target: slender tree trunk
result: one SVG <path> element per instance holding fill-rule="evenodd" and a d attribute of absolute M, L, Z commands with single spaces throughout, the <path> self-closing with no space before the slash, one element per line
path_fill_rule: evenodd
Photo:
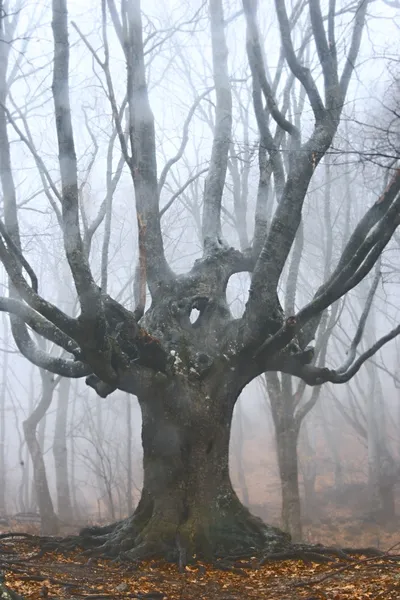
<path fill-rule="evenodd" d="M 276 436 L 278 463 L 281 483 L 282 495 L 282 524 L 283 530 L 291 534 L 292 540 L 297 542 L 302 540 L 302 531 L 301 508 L 298 475 L 298 459 L 297 452 L 298 430 L 293 423 L 286 423 L 285 426 L 278 427 L 276 431 Z"/>
<path fill-rule="evenodd" d="M 250 548 L 268 547 L 274 549 L 288 544 L 288 538 L 280 531 L 265 525 L 242 505 L 233 489 L 229 475 L 229 440 L 233 408 L 237 397 L 219 382 L 217 391 L 206 386 L 178 376 L 164 385 L 156 382 L 139 399 L 143 417 L 142 432 L 144 479 L 141 499 L 133 516 L 119 524 L 98 530 L 88 529 L 81 533 L 91 542 L 104 544 L 106 532 L 109 538 L 100 551 L 115 557 L 125 550 L 133 558 L 162 554 L 168 558 L 185 561 L 196 555 L 207 557 L 248 552 Z"/>
<path fill-rule="evenodd" d="M 297 446 L 299 434 L 299 427 L 296 423 L 294 412 L 294 403 L 291 378 L 287 377 L 282 378 L 282 384 L 274 373 L 267 373 L 266 380 L 274 424 L 277 455 L 281 487 L 282 507 L 282 526 L 284 531 L 290 534 L 294 541 L 300 541 L 302 537 L 302 529 L 300 496 L 298 470 L 298 461 Z"/>
<path fill-rule="evenodd" d="M 304 511 L 311 520 L 315 516 L 316 506 L 315 485 L 317 473 L 316 465 L 317 465 L 316 455 L 313 442 L 310 438 L 308 423 L 303 421 L 300 439 L 301 440 L 302 454 L 302 472 L 304 491 Z"/>
<path fill-rule="evenodd" d="M 129 394 L 126 394 L 126 407 L 127 429 L 127 509 L 129 516 L 132 512 L 133 508 L 133 490 L 132 461 L 132 413 L 131 398 Z"/>
<path fill-rule="evenodd" d="M 70 487 L 72 499 L 73 509 L 73 513 L 78 520 L 80 517 L 81 511 L 78 504 L 76 494 L 76 488 L 75 465 L 76 461 L 75 442 L 75 438 L 73 433 L 70 438 L 70 452 L 71 458 L 70 481 Z M 77 395 L 77 382 L 75 382 L 73 386 L 72 402 L 71 419 L 71 423 L 75 423 L 75 418 Z"/>
<path fill-rule="evenodd" d="M 60 383 L 59 387 L 57 407 L 53 446 L 53 452 L 55 467 L 58 516 L 63 523 L 70 524 L 73 518 L 72 507 L 69 484 L 68 469 L 68 458 L 66 432 L 67 428 L 68 409 L 70 386 L 71 384 L 69 379 L 63 378 Z"/>
<path fill-rule="evenodd" d="M 48 409 L 51 403 L 54 389 L 54 383 L 53 376 L 49 373 L 41 371 L 42 383 L 42 397 L 37 407 L 23 423 L 23 427 L 25 438 L 31 457 L 33 465 L 36 498 L 41 519 L 41 530 L 43 535 L 54 535 L 58 533 L 58 520 L 54 510 L 47 479 L 46 470 L 42 451 L 36 435 L 37 425 Z"/>
<path fill-rule="evenodd" d="M 238 424 L 237 428 L 238 436 L 236 450 L 237 461 L 236 462 L 238 470 L 238 479 L 243 499 L 243 503 L 247 506 L 249 506 L 249 496 L 247 483 L 246 478 L 246 474 L 244 464 L 244 445 L 243 422 L 243 413 L 241 408 L 239 408 L 238 413 Z"/>
<path fill-rule="evenodd" d="M 395 488 L 396 481 L 392 480 L 385 482 L 381 482 L 379 488 L 380 499 L 382 514 L 384 520 L 390 522 L 394 520 L 396 516 Z"/>
<path fill-rule="evenodd" d="M 2 357 L 3 361 L 0 394 L 0 515 L 7 515 L 6 504 L 6 473 L 5 450 L 6 440 L 5 436 L 6 432 L 6 424 L 5 417 L 6 409 L 7 387 L 8 365 L 8 352 L 5 352 Z M 5 316 L 3 316 L 3 324 L 5 332 L 4 344 L 7 349 L 8 339 L 8 325 Z"/>

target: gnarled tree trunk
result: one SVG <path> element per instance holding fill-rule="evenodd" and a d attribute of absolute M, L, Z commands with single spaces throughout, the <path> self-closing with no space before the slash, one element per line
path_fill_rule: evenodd
<path fill-rule="evenodd" d="M 144 454 L 144 482 L 141 500 L 135 513 L 128 519 L 107 530 L 84 530 L 89 541 L 103 545 L 100 551 L 114 556 L 126 551 L 131 558 L 161 554 L 170 558 L 180 557 L 184 562 L 195 556 L 209 557 L 244 554 L 262 549 L 274 550 L 281 549 L 289 543 L 289 537 L 253 516 L 237 497 L 230 480 L 228 463 L 230 430 L 233 410 L 239 391 L 234 380 L 216 376 L 207 382 L 177 374 L 172 380 L 157 381 L 139 396 L 143 419 L 142 439 Z"/>

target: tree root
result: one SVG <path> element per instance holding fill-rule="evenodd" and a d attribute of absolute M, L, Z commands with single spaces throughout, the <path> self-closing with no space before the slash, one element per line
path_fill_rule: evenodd
<path fill-rule="evenodd" d="M 307 563 L 334 563 L 336 567 L 354 562 L 359 555 L 375 558 L 384 558 L 392 562 L 400 562 L 400 556 L 383 552 L 374 548 L 338 548 L 314 544 L 295 544 L 290 541 L 290 537 L 277 528 L 268 526 L 243 507 L 228 510 L 221 507 L 219 512 L 205 509 L 192 512 L 189 518 L 182 523 L 174 523 L 157 513 L 148 505 L 143 504 L 132 516 L 125 520 L 103 527 L 91 527 L 83 529 L 79 535 L 62 538 L 54 538 L 34 536 L 27 534 L 2 534 L 0 539 L 15 537 L 21 537 L 39 547 L 41 553 L 53 551 L 64 553 L 80 550 L 83 556 L 104 558 L 133 563 L 154 558 L 159 558 L 178 563 L 182 571 L 187 564 L 202 560 L 224 569 L 258 568 L 270 561 L 301 560 Z M 11 557 L 7 557 L 7 564 L 18 563 Z M 249 563 L 248 558 L 254 559 Z"/>

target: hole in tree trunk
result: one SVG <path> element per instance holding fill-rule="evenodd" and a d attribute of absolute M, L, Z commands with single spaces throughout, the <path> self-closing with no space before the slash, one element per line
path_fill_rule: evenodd
<path fill-rule="evenodd" d="M 214 444 L 213 440 L 210 440 L 207 446 L 206 451 L 207 456 L 211 451 L 213 447 L 213 442 Z"/>
<path fill-rule="evenodd" d="M 232 275 L 229 279 L 227 286 L 226 293 L 227 303 L 234 318 L 240 318 L 243 314 L 245 307 L 245 305 L 248 299 L 250 284 L 250 275 L 247 273 L 238 273 Z"/>
<path fill-rule="evenodd" d="M 194 308 L 191 310 L 190 317 L 190 321 L 193 326 L 198 320 L 200 316 L 200 312 L 198 309 Z"/>

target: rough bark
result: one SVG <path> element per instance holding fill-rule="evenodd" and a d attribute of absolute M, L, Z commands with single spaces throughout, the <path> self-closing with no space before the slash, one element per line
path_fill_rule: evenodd
<path fill-rule="evenodd" d="M 106 530 L 83 530 L 82 535 L 87 545 L 99 545 L 99 553 L 114 556 L 124 554 L 132 559 L 160 555 L 186 562 L 197 556 L 210 559 L 214 557 L 280 550 L 288 545 L 289 537 L 255 517 L 241 504 L 231 484 L 228 465 L 230 429 L 233 409 L 238 394 L 237 383 L 226 377 L 219 377 L 205 384 L 178 373 L 173 380 L 156 382 L 138 396 L 143 418 L 142 440 L 144 453 L 144 482 L 141 500 L 133 516 Z"/>
<path fill-rule="evenodd" d="M 110 85 L 108 90 L 123 155 L 132 176 L 139 227 L 143 243 L 147 282 L 153 305 L 140 321 L 96 284 L 80 229 L 77 165 L 69 92 L 69 53 L 67 0 L 53 0 L 54 71 L 52 85 L 61 181 L 62 220 L 65 251 L 79 298 L 82 313 L 74 320 L 39 296 L 23 275 L 16 205 L 5 110 L 0 110 L 0 175 L 5 203 L 5 226 L 14 246 L 0 240 L 0 257 L 19 297 L 33 310 L 23 312 L 26 323 L 33 322 L 36 310 L 43 318 L 37 326 L 43 335 L 71 353 L 76 360 L 53 358 L 37 350 L 21 317 L 21 304 L 3 303 L 3 310 L 14 310 L 13 333 L 21 352 L 33 362 L 61 375 L 80 376 L 90 372 L 87 382 L 103 398 L 118 389 L 138 395 L 143 415 L 144 485 L 141 502 L 132 517 L 107 529 L 87 531 L 82 535 L 88 546 L 99 546 L 99 552 L 117 556 L 126 551 L 132 559 L 152 555 L 177 556 L 184 562 L 195 555 L 210 556 L 277 550 L 288 544 L 288 537 L 256 520 L 239 501 L 229 480 L 228 461 L 229 437 L 233 407 L 243 387 L 261 373 L 272 369 L 300 376 L 313 386 L 328 380 L 342 382 L 354 374 L 367 356 L 361 356 L 345 374 L 307 365 L 310 359 L 294 338 L 316 316 L 352 288 L 369 272 L 394 230 L 398 219 L 400 175 L 365 221 L 346 248 L 335 273 L 311 303 L 296 315 L 283 316 L 278 297 L 278 285 L 302 217 L 302 207 L 316 167 L 330 146 L 338 126 L 351 73 L 355 66 L 367 4 L 364 0 L 358 2 L 350 49 L 341 78 L 335 68 L 334 38 L 331 31 L 328 57 L 317 4 L 313 3 L 312 25 L 325 81 L 325 105 L 310 70 L 301 65 L 293 49 L 290 24 L 283 0 L 275 1 L 284 56 L 292 74 L 302 84 L 316 118 L 310 138 L 300 148 L 298 138 L 285 181 L 279 181 L 283 191 L 265 240 L 257 238 L 258 258 L 226 247 L 220 239 L 220 217 L 231 132 L 231 101 L 221 0 L 210 0 L 211 37 L 217 102 L 215 134 L 205 193 L 203 226 L 205 254 L 186 275 L 175 276 L 166 262 L 161 231 L 157 174 L 155 122 L 148 98 L 140 0 L 123 1 L 120 14 L 114 1 L 102 2 L 103 32 L 107 31 L 106 4 L 126 58 L 127 92 L 130 157 Z M 242 319 L 233 319 L 226 301 L 226 286 L 232 273 L 253 271 L 249 299 Z M 279 424 L 279 433 L 286 441 L 279 462 L 290 486 L 298 478 L 289 458 L 295 454 L 293 421 Z M 278 128 L 288 131 L 287 110 L 274 110 L 274 93 L 258 67 L 253 85 L 261 87 Z M 6 102 L 7 44 L 0 53 L 0 101 Z M 37 460 L 36 473 L 44 469 L 33 436 L 29 439 Z M 271 175 L 264 164 L 261 184 L 267 188 Z M 395 330 L 372 347 L 373 352 L 399 332 Z M 201 314 L 194 325 L 189 322 L 193 308 Z M 257 210 L 263 229 L 268 213 Z M 255 3 L 244 2 L 247 13 Z M 107 48 L 104 69 L 109 73 Z M 301 407 L 302 416 L 311 405 Z"/>

